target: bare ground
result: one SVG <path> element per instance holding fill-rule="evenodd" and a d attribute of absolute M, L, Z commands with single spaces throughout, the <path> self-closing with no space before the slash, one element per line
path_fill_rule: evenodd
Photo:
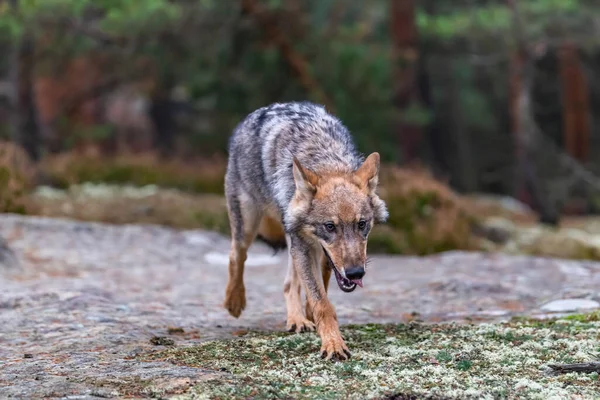
<path fill-rule="evenodd" d="M 179 231 L 154 226 L 132 225 L 119 226 L 0 214 L 0 236 L 4 236 L 20 260 L 21 269 L 1 271 L 0 280 L 0 398 L 45 398 L 146 397 L 187 392 L 194 383 L 220 376 L 223 372 L 158 361 L 140 361 L 139 355 L 153 352 L 170 338 L 178 348 L 208 340 L 239 336 L 250 330 L 281 330 L 285 325 L 285 309 L 282 291 L 286 262 L 285 252 L 274 256 L 271 251 L 259 244 L 253 247 L 246 271 L 247 309 L 240 319 L 232 319 L 221 306 L 227 274 L 228 238 L 206 231 Z M 542 305 L 556 299 L 579 299 L 566 308 L 593 307 L 600 298 L 600 263 L 476 253 L 451 252 L 428 257 L 375 256 L 365 279 L 365 288 L 346 295 L 334 286 L 330 295 L 342 324 L 401 322 L 416 318 L 429 322 L 458 320 L 495 321 L 517 315 L 542 315 Z"/>

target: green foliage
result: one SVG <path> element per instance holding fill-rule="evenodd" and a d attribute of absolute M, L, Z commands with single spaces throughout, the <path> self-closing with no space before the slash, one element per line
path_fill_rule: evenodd
<path fill-rule="evenodd" d="M 228 215 L 226 211 L 218 212 L 217 213 L 209 211 L 198 211 L 193 214 L 193 218 L 195 222 L 205 230 L 215 231 L 226 235 L 230 235 L 230 227 L 229 222 Z"/>
<path fill-rule="evenodd" d="M 472 218 L 463 208 L 459 198 L 446 186 L 423 171 L 393 168 L 383 168 L 381 174 L 382 196 L 388 206 L 389 216 L 386 226 L 378 227 L 370 236 L 369 249 L 394 253 L 402 253 L 424 255 L 446 251 L 460 249 L 467 250 L 472 248 L 471 226 Z"/>
<path fill-rule="evenodd" d="M 453 360 L 453 358 L 451 354 L 447 351 L 446 350 L 442 350 L 440 351 L 439 351 L 436 357 L 436 360 L 440 362 L 449 362 Z"/>
<path fill-rule="evenodd" d="M 192 0 L 20 0 L 18 10 L 12 10 L 6 1 L 0 3 L 0 49 L 5 50 L 26 31 L 40 39 L 38 74 L 61 72 L 65 63 L 76 55 L 101 53 L 109 58 L 106 76 L 118 75 L 126 82 L 151 75 L 157 79 L 157 87 L 167 92 L 177 88 L 186 93 L 194 111 L 192 117 L 182 123 L 179 130 L 195 150 L 206 154 L 225 151 L 228 137 L 235 125 L 250 111 L 275 101 L 318 100 L 314 92 L 302 85 L 275 41 L 254 17 L 242 14 L 239 1 Z M 506 115 L 502 114 L 508 96 L 505 52 L 512 46 L 514 29 L 511 13 L 503 0 L 481 2 L 437 0 L 418 2 L 416 21 L 422 46 L 418 51 L 426 56 L 427 68 L 435 92 L 433 109 L 417 103 L 401 111 L 393 105 L 394 76 L 388 0 L 378 0 L 368 3 L 331 0 L 308 0 L 298 4 L 277 0 L 263 0 L 258 2 L 292 47 L 307 63 L 308 71 L 333 104 L 334 111 L 355 135 L 359 147 L 363 152 L 379 151 L 384 161 L 398 161 L 400 150 L 394 124 L 400 118 L 429 129 L 435 122 L 452 142 L 455 131 L 465 131 L 464 137 L 485 142 L 504 135 Z M 518 2 L 529 42 L 588 33 L 589 43 L 597 43 L 594 18 L 600 7 L 590 0 L 541 0 Z M 500 61 L 484 71 L 472 62 L 472 55 L 500 57 Z M 474 159 L 480 170 L 487 170 L 493 157 L 482 160 Z M 447 95 L 448 76 L 454 78 L 455 94 Z M 0 72 L 8 73 L 8 59 L 0 60 Z M 139 67 L 143 59 L 151 68 Z M 100 131 L 92 130 L 83 134 L 94 135 Z M 460 115 L 445 110 L 459 109 Z"/>
<path fill-rule="evenodd" d="M 411 103 L 402 113 L 402 118 L 406 123 L 413 124 L 419 126 L 426 126 L 432 122 L 432 112 L 428 109 L 420 105 L 415 103 Z"/>
<path fill-rule="evenodd" d="M 16 17 L 15 12 L 11 7 L 7 1 L 0 3 L 0 31 L 1 37 L 6 38 L 16 38 L 20 36 L 22 32 L 23 26 L 22 22 Z"/>
<path fill-rule="evenodd" d="M 473 365 L 472 361 L 468 360 L 459 360 L 456 366 L 457 368 L 458 369 L 462 371 L 468 371 Z"/>
<path fill-rule="evenodd" d="M 417 23 L 420 31 L 424 36 L 446 40 L 461 38 L 468 38 L 472 40 L 480 40 L 491 36 L 501 40 L 497 44 L 504 44 L 506 38 L 514 33 L 512 11 L 507 7 L 505 2 L 490 2 L 485 6 L 473 7 L 471 3 L 468 7 L 458 7 L 452 12 L 433 15 L 422 12 L 417 15 Z M 527 21 L 525 34 L 532 38 L 543 34 L 548 28 L 557 23 L 565 22 L 565 17 L 574 17 L 580 20 L 586 20 L 585 15 L 589 8 L 584 1 L 576 0 L 538 0 L 517 2 L 522 18 Z"/>
<path fill-rule="evenodd" d="M 585 322 L 593 322 L 600 321 L 600 311 L 594 311 L 594 312 L 583 314 L 575 314 L 564 317 L 564 319 L 572 321 Z"/>
<path fill-rule="evenodd" d="M 101 20 L 101 27 L 108 31 L 122 34 L 141 33 L 147 34 L 149 30 L 158 30 L 172 22 L 178 21 L 182 16 L 182 7 L 176 3 L 166 0 L 122 0 L 118 1 L 106 0 L 95 5 L 101 5 L 106 11 L 105 17 Z"/>

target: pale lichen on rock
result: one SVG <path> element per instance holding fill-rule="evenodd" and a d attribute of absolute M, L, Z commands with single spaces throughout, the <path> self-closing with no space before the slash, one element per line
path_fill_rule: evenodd
<path fill-rule="evenodd" d="M 482 326 L 470 325 L 366 325 L 345 327 L 342 332 L 350 345 L 356 349 L 351 360 L 344 363 L 327 363 L 316 357 L 318 343 L 314 335 L 280 335 L 252 333 L 242 340 L 209 342 L 191 348 L 175 349 L 155 354 L 150 358 L 191 366 L 198 366 L 211 369 L 225 369 L 233 373 L 231 379 L 202 382 L 181 399 L 201 397 L 210 399 L 225 398 L 327 398 L 338 399 L 380 398 L 400 394 L 408 396 L 442 396 L 446 398 L 524 398 L 538 399 L 577 397 L 591 399 L 599 393 L 600 385 L 597 375 L 574 375 L 555 377 L 544 373 L 544 367 L 550 364 L 582 359 L 598 349 L 599 322 L 584 323 L 573 321 L 531 321 Z"/>

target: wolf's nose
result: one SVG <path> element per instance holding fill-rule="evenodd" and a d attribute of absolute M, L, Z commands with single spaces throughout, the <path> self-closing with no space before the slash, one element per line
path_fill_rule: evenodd
<path fill-rule="evenodd" d="M 360 279 L 365 275 L 365 271 L 363 267 L 351 267 L 345 270 L 346 276 L 347 279 L 352 280 Z"/>

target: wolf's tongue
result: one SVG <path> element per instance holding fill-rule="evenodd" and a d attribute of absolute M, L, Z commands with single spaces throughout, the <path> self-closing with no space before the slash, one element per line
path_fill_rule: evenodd
<path fill-rule="evenodd" d="M 362 288 L 363 288 L 363 286 L 362 279 L 354 279 L 356 280 L 352 280 L 350 281 L 356 284 Z"/>

